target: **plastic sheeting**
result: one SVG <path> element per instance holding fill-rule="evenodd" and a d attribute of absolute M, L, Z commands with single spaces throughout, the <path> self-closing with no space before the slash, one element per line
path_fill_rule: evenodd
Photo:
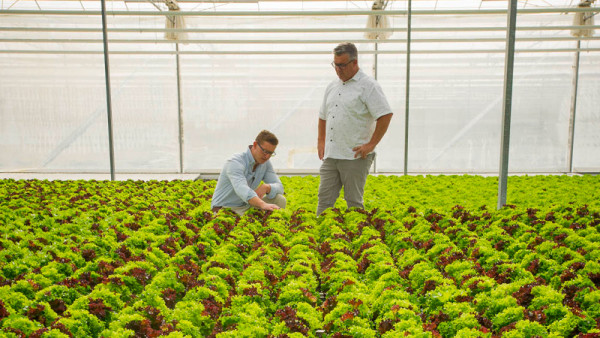
<path fill-rule="evenodd" d="M 217 171 L 232 153 L 243 151 L 261 129 L 268 129 L 277 134 L 281 142 L 272 161 L 276 169 L 315 172 L 320 164 L 316 151 L 318 111 L 326 85 L 336 77 L 330 65 L 334 41 L 358 41 L 360 67 L 369 74 L 373 74 L 375 45 L 364 41 L 363 32 L 269 33 L 217 33 L 187 32 L 190 40 L 216 40 L 211 43 L 180 43 L 183 172 Z M 109 170 L 107 119 L 101 32 L 25 32 L 0 29 L 0 172 L 105 172 Z M 414 16 L 412 38 L 408 172 L 497 172 L 499 166 L 505 31 L 498 30 L 418 31 L 424 27 L 505 27 L 506 19 L 503 15 Z M 109 32 L 115 163 L 116 172 L 179 172 L 179 123 L 175 43 L 164 43 L 164 33 L 117 32 Z M 509 169 L 513 172 L 564 172 L 568 170 L 568 134 L 572 88 L 574 52 L 576 41 L 570 40 L 569 29 L 557 30 L 517 30 Z M 406 32 L 396 32 L 390 37 L 398 42 L 378 42 L 377 75 L 395 113 L 391 126 L 377 149 L 376 171 L 381 172 L 401 172 L 404 165 L 404 130 L 406 53 Z M 600 171 L 600 60 L 598 51 L 581 53 L 573 159 L 574 171 Z M 361 28 L 366 26 L 366 16 L 265 17 L 190 17 L 186 17 L 187 28 Z M 100 28 L 99 16 L 62 16 L 2 15 L 2 27 L 41 27 Z M 558 13 L 518 15 L 518 27 L 571 26 L 573 17 Z M 164 28 L 164 17 L 109 16 L 109 28 Z M 225 43 L 221 40 L 332 40 L 326 43 Z M 67 39 L 95 39 L 99 42 L 15 42 L 10 39 Z M 390 17 L 391 27 L 406 27 L 405 16 Z M 598 49 L 600 41 L 591 39 L 582 41 L 582 48 Z M 424 39 L 447 39 L 453 41 L 424 43 Z M 539 38 L 565 38 L 561 40 L 525 40 Z M 140 39 L 156 41 L 152 43 L 129 42 Z M 26 50 L 23 54 L 5 51 Z M 480 41 L 494 37 L 498 41 Z"/>

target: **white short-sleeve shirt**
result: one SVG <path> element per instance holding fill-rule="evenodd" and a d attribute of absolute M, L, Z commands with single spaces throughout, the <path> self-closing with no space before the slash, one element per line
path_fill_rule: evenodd
<path fill-rule="evenodd" d="M 392 113 L 391 109 L 380 86 L 376 81 L 359 70 L 352 79 L 345 82 L 338 79 L 329 84 L 325 92 L 323 102 L 319 114 L 319 118 L 326 121 L 326 134 L 324 158 L 346 159 L 351 160 L 355 159 L 353 148 L 369 142 L 375 129 L 375 121 L 380 117 Z"/>

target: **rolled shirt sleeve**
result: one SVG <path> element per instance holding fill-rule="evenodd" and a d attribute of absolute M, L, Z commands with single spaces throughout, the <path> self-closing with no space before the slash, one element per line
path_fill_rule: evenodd
<path fill-rule="evenodd" d="M 323 98 L 319 112 L 319 119 L 323 120 L 327 120 L 327 114 L 328 108 L 327 103 L 328 105 L 328 99 L 329 95 L 333 88 L 335 84 L 338 84 L 334 81 L 328 85 L 325 91 L 324 98 Z"/>
<path fill-rule="evenodd" d="M 233 160 L 227 164 L 225 171 L 228 178 L 236 195 L 243 201 L 247 203 L 251 199 L 257 196 L 256 192 L 249 186 L 244 174 L 245 170 L 245 167 L 243 163 Z"/>
<path fill-rule="evenodd" d="M 365 104 L 370 114 L 376 119 L 386 115 L 392 113 L 390 106 L 380 85 L 375 82 L 372 87 L 364 91 L 362 96 L 362 100 Z"/>
<path fill-rule="evenodd" d="M 270 162 L 266 162 L 266 168 L 265 173 L 263 178 L 263 182 L 269 184 L 271 187 L 271 191 L 267 194 L 267 198 L 272 199 L 278 194 L 283 194 L 284 192 L 283 184 L 275 172 Z"/>

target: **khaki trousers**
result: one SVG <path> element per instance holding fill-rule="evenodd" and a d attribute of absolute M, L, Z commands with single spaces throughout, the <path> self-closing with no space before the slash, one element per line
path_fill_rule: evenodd
<path fill-rule="evenodd" d="M 278 206 L 283 209 L 286 207 L 287 202 L 286 198 L 282 195 L 281 194 L 277 194 L 273 199 L 266 198 L 266 195 L 263 199 L 266 203 L 279 205 Z M 241 216 L 248 210 L 253 206 L 247 205 L 246 206 L 234 207 L 222 207 L 225 208 L 229 208 L 231 209 L 239 215 Z M 215 211 L 215 212 L 219 210 L 218 209 Z"/>
<path fill-rule="evenodd" d="M 348 208 L 355 207 L 364 208 L 363 201 L 364 188 L 369 171 L 376 154 L 372 153 L 365 158 L 360 158 L 353 160 L 343 160 L 328 158 L 324 160 L 320 168 L 320 182 L 318 196 L 318 202 L 317 215 L 319 215 L 326 209 L 334 206 L 342 187 L 344 188 L 344 197 Z"/>

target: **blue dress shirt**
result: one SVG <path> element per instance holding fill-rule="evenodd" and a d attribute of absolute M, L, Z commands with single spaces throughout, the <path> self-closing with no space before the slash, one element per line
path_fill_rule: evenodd
<path fill-rule="evenodd" d="M 219 176 L 218 180 L 211 203 L 211 208 L 218 207 L 239 207 L 249 205 L 248 201 L 257 195 L 254 190 L 259 186 L 262 181 L 271 185 L 271 190 L 267 197 L 272 199 L 278 194 L 284 194 L 283 186 L 278 176 L 274 171 L 270 161 L 257 165 L 253 172 L 255 161 L 249 147 L 246 151 L 235 155 L 225 163 L 224 167 Z"/>

